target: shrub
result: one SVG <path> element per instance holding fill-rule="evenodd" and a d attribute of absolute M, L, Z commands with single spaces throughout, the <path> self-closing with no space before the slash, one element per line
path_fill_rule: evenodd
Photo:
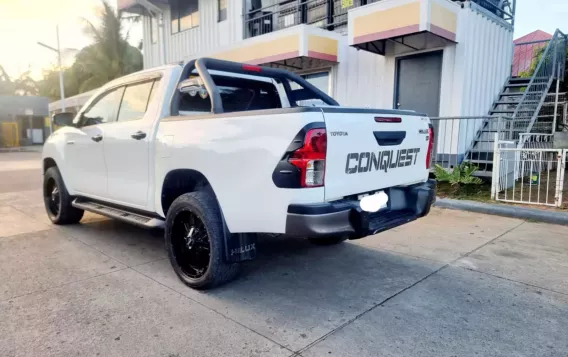
<path fill-rule="evenodd" d="M 458 190 L 461 185 L 477 185 L 482 184 L 483 181 L 478 177 L 474 176 L 473 173 L 478 170 L 477 166 L 467 162 L 464 162 L 454 167 L 452 171 L 450 171 L 437 164 L 435 167 L 435 175 L 437 180 L 441 182 L 449 182 L 451 186 Z"/>

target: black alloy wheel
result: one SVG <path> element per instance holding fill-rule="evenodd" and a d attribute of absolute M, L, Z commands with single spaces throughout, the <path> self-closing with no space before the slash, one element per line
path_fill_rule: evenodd
<path fill-rule="evenodd" d="M 211 190 L 200 190 L 183 194 L 176 198 L 170 206 L 167 212 L 165 226 L 165 244 L 169 259 L 176 274 L 182 282 L 192 288 L 201 290 L 210 289 L 234 279 L 239 271 L 239 264 L 226 262 L 226 240 L 231 238 L 227 228 L 224 223 L 222 215 L 214 194 Z"/>
<path fill-rule="evenodd" d="M 65 184 L 57 167 L 51 167 L 46 170 L 43 179 L 43 196 L 45 208 L 49 218 L 54 224 L 61 225 L 78 223 L 83 216 L 84 212 L 83 210 L 73 207 L 73 203 L 74 197 L 70 196 L 66 188 Z"/>
<path fill-rule="evenodd" d="M 61 206 L 61 197 L 59 188 L 54 178 L 50 178 L 48 181 L 44 191 L 44 197 L 48 203 L 47 206 L 49 213 L 56 218 L 59 214 Z"/>
<path fill-rule="evenodd" d="M 172 239 L 175 243 L 173 245 L 176 261 L 184 274 L 193 279 L 199 279 L 206 273 L 210 265 L 211 245 L 208 233 L 202 220 L 196 215 L 189 211 L 183 211 L 178 214 L 174 221 Z"/>

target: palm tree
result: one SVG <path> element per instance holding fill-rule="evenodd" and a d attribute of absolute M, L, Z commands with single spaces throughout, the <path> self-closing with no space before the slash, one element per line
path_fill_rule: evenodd
<path fill-rule="evenodd" d="M 38 91 L 36 82 L 30 77 L 30 73 L 31 72 L 27 71 L 21 74 L 17 79 L 13 80 L 10 77 L 0 64 L 0 95 L 37 95 Z"/>
<path fill-rule="evenodd" d="M 129 32 L 123 35 L 122 12 L 115 13 L 113 9 L 106 0 L 102 1 L 103 9 L 101 16 L 101 26 L 96 26 L 91 22 L 85 20 L 86 24 L 85 32 L 93 39 L 94 43 L 84 48 L 77 54 L 75 63 L 73 66 L 81 77 L 85 78 L 80 87 L 78 92 L 82 92 L 99 87 L 111 80 L 142 69 L 142 56 L 139 50 L 128 43 Z"/>
<path fill-rule="evenodd" d="M 15 91 L 14 89 L 14 85 L 12 81 L 1 65 L 0 66 L 0 95 L 13 95 Z"/>

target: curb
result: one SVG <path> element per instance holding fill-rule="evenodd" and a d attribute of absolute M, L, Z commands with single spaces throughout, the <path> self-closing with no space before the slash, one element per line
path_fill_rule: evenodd
<path fill-rule="evenodd" d="M 458 210 L 462 210 L 480 213 L 496 215 L 522 219 L 528 219 L 541 222 L 563 225 L 568 225 L 568 213 L 555 212 L 529 208 L 496 204 L 491 204 L 465 200 L 459 200 L 443 198 L 437 198 L 434 207 Z"/>
<path fill-rule="evenodd" d="M 43 147 L 44 146 L 28 146 L 30 147 L 25 146 L 23 147 L 4 148 L 0 148 L 0 153 L 7 152 L 41 152 Z"/>

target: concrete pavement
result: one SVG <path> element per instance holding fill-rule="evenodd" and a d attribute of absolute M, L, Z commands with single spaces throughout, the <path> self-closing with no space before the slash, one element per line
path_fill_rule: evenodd
<path fill-rule="evenodd" d="M 568 356 L 568 227 L 526 222 L 516 219 L 437 209 L 424 219 L 375 236 L 333 247 L 316 247 L 301 239 L 263 237 L 259 243 L 260 254 L 257 260 L 245 264 L 241 277 L 228 285 L 209 292 L 194 291 L 179 282 L 166 259 L 161 235 L 88 214 L 78 226 L 54 227 L 47 221 L 41 200 L 39 165 L 29 167 L 38 156 L 3 157 L 29 153 L 0 153 L 0 182 L 16 179 L 0 193 L 0 355 L 11 356 L 388 356 Z"/>

